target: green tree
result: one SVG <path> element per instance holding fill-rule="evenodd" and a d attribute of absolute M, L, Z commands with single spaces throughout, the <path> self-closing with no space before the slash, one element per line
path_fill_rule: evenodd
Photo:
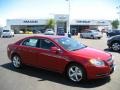
<path fill-rule="evenodd" d="M 119 25 L 119 20 L 113 20 L 111 24 L 112 24 L 112 28 L 114 29 L 118 29 Z"/>
<path fill-rule="evenodd" d="M 47 23 L 47 28 L 49 28 L 54 29 L 55 24 L 55 20 L 53 19 L 49 19 Z"/>

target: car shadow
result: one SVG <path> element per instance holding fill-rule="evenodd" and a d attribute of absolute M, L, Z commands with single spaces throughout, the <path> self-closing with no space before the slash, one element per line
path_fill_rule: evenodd
<path fill-rule="evenodd" d="M 108 48 L 104 49 L 104 51 L 108 52 L 119 53 L 120 53 L 120 51 L 118 52 L 116 52 Z"/>
<path fill-rule="evenodd" d="M 12 65 L 11 63 L 6 63 L 8 64 L 4 64 L 0 66 L 2 67 L 9 70 L 19 73 L 24 74 L 29 76 L 38 78 L 39 80 L 37 81 L 46 81 L 44 80 L 51 81 L 57 83 L 63 84 L 69 86 L 76 87 L 89 88 L 93 88 L 101 86 L 109 82 L 110 82 L 111 78 L 110 80 L 110 77 L 108 77 L 101 79 L 93 80 L 85 81 L 78 83 L 74 83 L 64 77 L 65 76 L 57 73 L 56 73 L 41 69 L 31 67 L 27 66 L 22 67 L 24 68 L 19 69 L 15 69 Z"/>

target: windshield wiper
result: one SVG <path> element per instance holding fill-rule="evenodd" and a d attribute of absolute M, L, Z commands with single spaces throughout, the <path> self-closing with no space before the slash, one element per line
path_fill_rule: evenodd
<path fill-rule="evenodd" d="M 74 49 L 70 51 L 75 51 L 81 49 L 80 47 L 79 49 Z"/>

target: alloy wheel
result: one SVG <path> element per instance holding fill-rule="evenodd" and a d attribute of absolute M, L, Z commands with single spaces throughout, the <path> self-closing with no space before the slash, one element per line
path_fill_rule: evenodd
<path fill-rule="evenodd" d="M 12 62 L 14 67 L 16 68 L 20 68 L 21 64 L 20 57 L 16 55 L 14 57 L 13 55 Z"/>
<path fill-rule="evenodd" d="M 120 44 L 117 42 L 112 44 L 112 49 L 115 51 L 119 51 L 120 49 Z"/>
<path fill-rule="evenodd" d="M 71 66 L 68 71 L 68 73 L 69 79 L 75 82 L 80 82 L 83 78 L 83 72 L 81 68 L 75 65 L 76 66 Z"/>

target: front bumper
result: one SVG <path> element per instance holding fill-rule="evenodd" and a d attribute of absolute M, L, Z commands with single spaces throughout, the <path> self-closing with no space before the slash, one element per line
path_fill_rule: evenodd
<path fill-rule="evenodd" d="M 111 47 L 111 43 L 109 39 L 107 42 L 107 46 L 110 48 Z"/>
<path fill-rule="evenodd" d="M 87 71 L 87 78 L 90 79 L 95 79 L 107 77 L 115 71 L 115 65 L 112 61 L 111 63 L 108 63 L 110 64 L 103 67 L 98 67 L 92 66 L 88 67 L 89 69 Z"/>
<path fill-rule="evenodd" d="M 9 37 L 13 35 L 11 34 L 4 34 L 0 36 L 4 37 Z"/>

